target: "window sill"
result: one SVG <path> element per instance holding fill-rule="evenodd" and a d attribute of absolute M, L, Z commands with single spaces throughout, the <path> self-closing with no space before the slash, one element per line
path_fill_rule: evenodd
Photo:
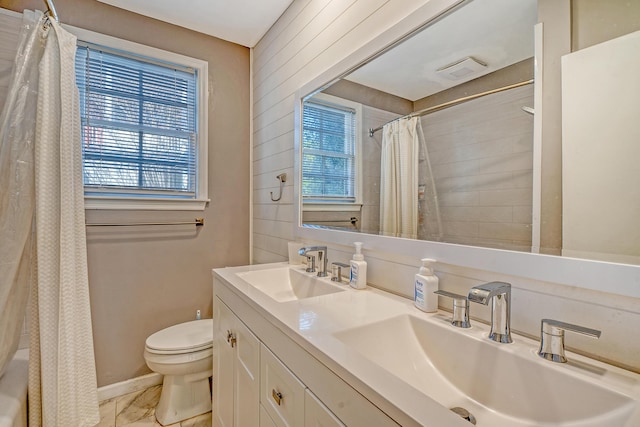
<path fill-rule="evenodd" d="M 316 203 L 303 203 L 303 211 L 309 211 L 307 212 L 318 211 L 331 211 L 354 212 L 358 212 L 361 210 L 362 204 L 358 203 L 351 203 L 347 204 L 343 203 L 325 203 L 320 202 Z"/>
<path fill-rule="evenodd" d="M 189 199 L 191 200 L 178 199 L 144 198 L 110 197 L 85 196 L 85 210 L 143 210 L 166 211 L 204 211 L 206 204 L 211 200 L 207 199 Z"/>

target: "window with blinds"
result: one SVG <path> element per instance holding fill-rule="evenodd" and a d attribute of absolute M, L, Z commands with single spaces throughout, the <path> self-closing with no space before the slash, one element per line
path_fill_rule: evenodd
<path fill-rule="evenodd" d="M 76 76 L 80 97 L 85 194 L 102 196 L 172 198 L 197 198 L 198 134 L 197 70 L 79 41 L 76 56 Z"/>
<path fill-rule="evenodd" d="M 302 167 L 302 195 L 305 202 L 335 202 L 354 203 L 356 199 L 356 114 L 354 109 L 346 107 L 310 100 L 306 100 L 303 106 Z"/>

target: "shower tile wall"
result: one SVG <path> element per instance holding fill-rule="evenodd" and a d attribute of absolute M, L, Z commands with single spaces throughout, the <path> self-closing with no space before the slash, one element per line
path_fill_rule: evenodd
<path fill-rule="evenodd" d="M 423 117 L 422 123 L 437 191 L 443 232 L 442 241 L 505 249 L 529 251 L 531 246 L 533 133 L 533 116 L 523 111 L 521 106 L 533 106 L 533 87 L 530 85 L 464 103 Z M 432 217 L 423 219 L 429 236 L 437 235 L 437 221 Z"/>

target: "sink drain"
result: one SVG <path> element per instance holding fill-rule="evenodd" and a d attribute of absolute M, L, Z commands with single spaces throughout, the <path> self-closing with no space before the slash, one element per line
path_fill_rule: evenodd
<path fill-rule="evenodd" d="M 471 424 L 476 425 L 476 418 L 467 410 L 461 407 L 453 407 L 455 408 L 450 408 L 450 410 L 458 415 L 462 418 L 470 422 Z"/>

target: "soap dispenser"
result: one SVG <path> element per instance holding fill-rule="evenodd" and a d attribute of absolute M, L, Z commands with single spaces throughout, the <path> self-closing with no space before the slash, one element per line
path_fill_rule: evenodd
<path fill-rule="evenodd" d="M 362 242 L 354 242 L 355 249 L 355 253 L 350 263 L 350 286 L 356 289 L 362 289 L 366 288 L 366 276 L 367 264 L 362 253 L 361 254 L 362 246 Z"/>
<path fill-rule="evenodd" d="M 422 265 L 415 276 L 414 291 L 414 305 L 419 309 L 426 312 L 433 312 L 437 311 L 438 305 L 438 296 L 434 292 L 438 290 L 439 279 L 434 273 L 431 265 L 436 261 L 434 259 L 426 258 L 421 259 Z"/>

